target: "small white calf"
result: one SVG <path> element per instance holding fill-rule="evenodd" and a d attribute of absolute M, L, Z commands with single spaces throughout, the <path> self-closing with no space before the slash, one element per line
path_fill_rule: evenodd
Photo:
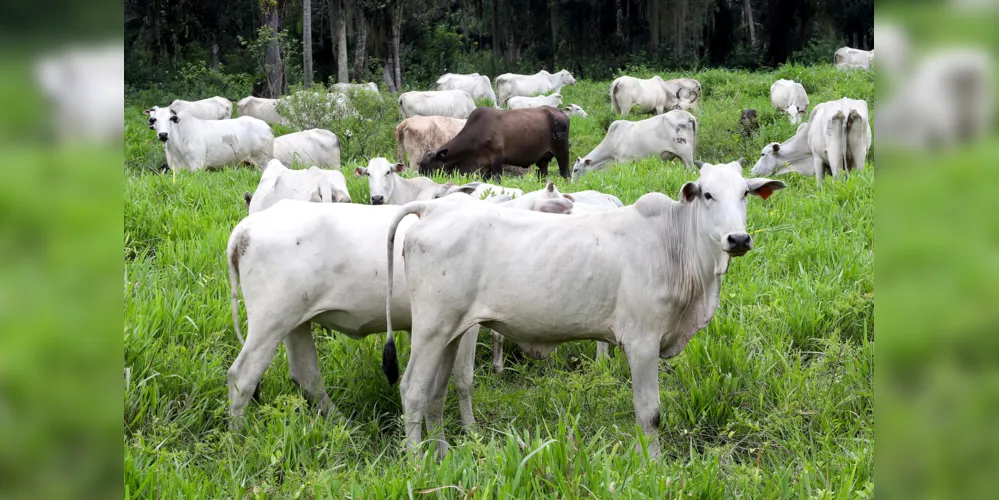
<path fill-rule="evenodd" d="M 602 169 L 612 162 L 621 162 L 639 159 L 650 156 L 658 156 L 665 161 L 678 156 L 688 168 L 695 168 L 694 157 L 697 141 L 697 120 L 690 112 L 675 110 L 664 114 L 636 122 L 619 120 L 612 123 L 605 137 L 597 147 L 583 158 L 578 159 L 573 168 L 572 176 L 574 180 L 593 171 Z"/>
<path fill-rule="evenodd" d="M 753 175 L 783 174 L 791 171 L 806 175 L 814 175 L 820 184 L 824 177 L 824 165 L 828 165 L 835 179 L 839 179 L 841 170 L 863 169 L 871 142 L 872 136 L 866 100 L 843 99 L 819 104 L 812 110 L 808 122 L 800 125 L 795 135 L 783 143 L 771 143 L 764 148 L 758 161 L 752 170 Z"/>
<path fill-rule="evenodd" d="M 809 102 L 807 94 L 803 86 L 799 83 L 784 79 L 780 79 L 773 83 L 770 90 L 772 107 L 788 114 L 792 124 L 798 124 L 807 113 Z"/>
<path fill-rule="evenodd" d="M 562 105 L 562 96 L 557 93 L 546 96 L 538 96 L 532 97 L 516 96 L 512 97 L 507 100 L 507 105 L 509 109 L 519 109 L 546 106 L 557 108 Z"/>
<path fill-rule="evenodd" d="M 498 100 L 497 107 L 506 104 L 509 98 L 516 96 L 533 96 L 550 92 L 560 93 L 561 87 L 575 84 L 575 78 L 565 69 L 553 74 L 543 70 L 533 75 L 525 75 L 508 73 L 496 77 L 496 85 Z"/>
<path fill-rule="evenodd" d="M 443 116 L 462 119 L 467 119 L 469 114 L 476 108 L 475 104 L 470 94 L 463 90 L 445 90 L 443 91 L 431 91 L 419 92 L 415 91 L 403 93 L 399 98 L 400 110 L 405 118 L 417 116 Z"/>
<path fill-rule="evenodd" d="M 436 83 L 436 91 L 449 90 L 463 90 L 469 93 L 473 99 L 487 98 L 492 100 L 495 106 L 498 106 L 495 92 L 493 90 L 490 80 L 487 76 L 476 73 L 466 75 L 449 73 L 440 77 Z"/>
<path fill-rule="evenodd" d="M 232 102 L 228 99 L 216 96 L 216 97 L 209 98 L 196 101 L 175 100 L 170 104 L 169 108 L 173 109 L 179 113 L 186 112 L 196 118 L 204 120 L 218 120 L 230 118 L 232 113 Z"/>
<path fill-rule="evenodd" d="M 271 99 L 255 97 L 250 96 L 242 99 L 237 104 L 237 112 L 240 117 L 247 116 L 259 119 L 271 125 L 279 124 L 285 126 L 290 126 L 290 122 L 284 117 L 279 114 L 277 110 L 277 99 Z"/>
<path fill-rule="evenodd" d="M 264 210 L 284 199 L 325 203 L 350 203 L 351 199 L 348 191 L 345 176 L 338 170 L 325 170 L 314 166 L 306 170 L 290 170 L 277 159 L 270 161 L 263 173 L 257 188 L 252 195 L 247 191 L 244 195 L 244 200 L 250 214 Z"/>
<path fill-rule="evenodd" d="M 868 51 L 846 47 L 842 47 L 835 52 L 834 57 L 834 63 L 836 68 L 840 70 L 862 69 L 866 70 L 870 69 L 874 55 L 874 51 Z"/>
<path fill-rule="evenodd" d="M 181 169 L 196 171 L 211 167 L 248 162 L 261 169 L 273 158 L 274 142 L 273 132 L 265 122 L 252 117 L 218 120 L 200 120 L 184 113 L 177 113 L 169 108 L 154 107 L 143 112 L 149 116 L 148 123 L 157 133 L 158 139 L 163 142 L 168 166 L 174 171 Z"/>
<path fill-rule="evenodd" d="M 414 449 L 422 440 L 421 423 L 425 420 L 430 437 L 439 440 L 438 452 L 447 451 L 441 430 L 443 398 L 464 331 L 479 323 L 518 343 L 530 358 L 544 359 L 561 343 L 580 340 L 598 340 L 622 346 L 630 367 L 637 424 L 646 435 L 649 453 L 658 457 L 660 413 L 659 359 L 677 356 L 695 333 L 709 324 L 719 304 L 722 276 L 729 270 L 730 259 L 750 252 L 754 241 L 746 229 L 747 195 L 767 197 L 785 184 L 765 178 L 743 179 L 739 162 L 723 165 L 702 165 L 699 179 L 681 186 L 678 202 L 658 193 L 645 194 L 633 205 L 597 214 L 559 216 L 521 211 L 509 211 L 485 203 L 473 204 L 449 196 L 435 202 L 414 202 L 401 207 L 389 227 L 387 242 L 388 298 L 395 288 L 396 226 L 411 214 L 421 219 L 408 227 L 404 241 L 405 266 L 411 310 L 411 357 L 400 386 L 404 410 L 407 442 Z M 384 364 L 391 373 L 394 345 L 389 337 Z M 386 315 L 387 329 L 392 330 L 393 313 Z M 395 308 L 386 299 L 388 314 Z"/>
<path fill-rule="evenodd" d="M 637 107 L 637 111 L 641 113 L 653 112 L 658 115 L 676 109 L 680 109 L 680 102 L 675 93 L 668 88 L 665 81 L 657 75 L 649 79 L 640 79 L 628 76 L 623 76 L 614 80 L 610 87 L 611 111 L 628 117 L 633 108 Z"/>
<path fill-rule="evenodd" d="M 312 129 L 283 135 L 274 139 L 274 157 L 286 165 L 292 166 L 296 164 L 313 165 L 336 168 L 340 168 L 340 148 L 338 139 L 333 132 L 321 129 Z"/>
<path fill-rule="evenodd" d="M 576 104 L 571 104 L 564 108 L 563 107 L 563 111 L 569 116 L 577 115 L 585 118 L 589 116 L 588 115 L 583 108 Z"/>

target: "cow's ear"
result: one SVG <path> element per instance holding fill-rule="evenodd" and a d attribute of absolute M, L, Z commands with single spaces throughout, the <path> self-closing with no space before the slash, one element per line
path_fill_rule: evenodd
<path fill-rule="evenodd" d="M 700 196 L 700 190 L 699 185 L 695 182 L 687 182 L 681 187 L 680 194 L 680 198 L 681 202 L 685 203 L 689 203 L 693 201 Z"/>
<path fill-rule="evenodd" d="M 153 110 L 151 108 L 146 110 L 145 111 L 144 109 L 143 114 L 147 116 L 150 115 Z"/>
<path fill-rule="evenodd" d="M 244 193 L 244 201 L 247 208 L 249 208 L 251 200 L 252 200 L 252 194 L 248 191 Z"/>
<path fill-rule="evenodd" d="M 362 167 L 358 167 L 354 169 L 354 174 L 356 177 L 365 176 L 367 175 L 367 168 Z"/>
<path fill-rule="evenodd" d="M 694 163 L 695 165 L 698 169 L 699 170 L 703 167 L 704 163 L 703 162 L 698 160 L 694 160 Z"/>
<path fill-rule="evenodd" d="M 786 187 L 785 183 L 779 181 L 766 178 L 752 178 L 747 180 L 749 188 L 749 193 L 760 197 L 764 199 L 768 198 L 773 192 L 782 189 Z"/>
<path fill-rule="evenodd" d="M 397 173 L 402 173 L 405 169 L 405 164 L 403 163 L 398 163 L 393 166 L 393 171 Z"/>
<path fill-rule="evenodd" d="M 547 182 L 545 189 L 549 192 L 554 192 L 555 187 L 554 186 L 553 182 L 549 181 L 550 182 Z"/>
<path fill-rule="evenodd" d="M 591 163 L 591 159 L 585 159 L 584 162 L 585 165 L 589 166 Z"/>
<path fill-rule="evenodd" d="M 575 202 L 575 199 L 569 194 L 563 194 L 562 197 L 570 201 Z"/>
<path fill-rule="evenodd" d="M 446 158 L 448 151 L 447 149 L 442 149 L 437 152 L 436 158 L 440 160 L 442 160 Z"/>
<path fill-rule="evenodd" d="M 773 153 L 779 153 L 780 149 L 780 144 L 778 143 L 774 143 L 773 146 L 773 150 L 772 148 Z"/>

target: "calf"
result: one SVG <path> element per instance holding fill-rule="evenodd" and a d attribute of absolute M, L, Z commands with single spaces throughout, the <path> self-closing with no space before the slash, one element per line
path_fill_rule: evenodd
<path fill-rule="evenodd" d="M 487 76 L 476 73 L 468 75 L 448 73 L 440 77 L 436 83 L 436 91 L 449 90 L 463 90 L 469 93 L 473 99 L 477 99 L 488 98 L 498 107 L 497 99 L 492 87 L 490 80 Z"/>
<path fill-rule="evenodd" d="M 427 151 L 435 150 L 455 137 L 465 124 L 467 120 L 440 116 L 420 116 L 404 119 L 395 129 L 395 137 L 397 149 L 397 160 L 405 162 L 408 154 L 409 167 L 414 171 L 418 170 L 419 162 Z"/>
<path fill-rule="evenodd" d="M 321 129 L 312 129 L 283 135 L 274 139 L 274 157 L 286 165 L 302 164 L 315 165 L 323 167 L 340 168 L 340 147 L 338 139 L 333 132 Z"/>
<path fill-rule="evenodd" d="M 649 79 L 639 79 L 628 76 L 623 76 L 614 80 L 610 87 L 610 97 L 612 111 L 627 117 L 634 107 L 638 107 L 637 111 L 642 113 L 653 112 L 658 115 L 673 110 L 680 109 L 680 102 L 674 91 L 670 90 L 663 79 L 657 75 Z"/>
<path fill-rule="evenodd" d="M 201 120 L 182 112 L 178 113 L 170 108 L 154 107 L 143 112 L 149 116 L 148 123 L 157 133 L 158 139 L 164 143 L 167 164 L 171 170 L 184 169 L 196 171 L 211 167 L 248 162 L 260 169 L 273 157 L 274 137 L 270 127 L 263 121 L 250 117 L 220 120 Z"/>
<path fill-rule="evenodd" d="M 204 120 L 218 120 L 230 118 L 232 113 L 232 102 L 228 99 L 216 96 L 216 97 L 209 98 L 196 101 L 175 100 L 168 106 L 178 112 L 187 112 L 192 116 Z"/>
<path fill-rule="evenodd" d="M 568 155 L 569 119 L 563 112 L 555 108 L 545 107 L 503 111 L 485 107 L 477 108 L 470 116 L 465 126 L 451 141 L 434 151 L 428 151 L 420 161 L 420 171 L 426 173 L 442 170 L 449 172 L 457 170 L 463 173 L 473 173 L 483 168 L 487 169 L 485 178 L 493 178 L 498 182 L 502 174 L 504 164 L 525 167 L 537 164 L 540 177 L 547 177 L 549 163 L 553 157 L 558 162 L 560 175 L 565 178 L 569 177 Z"/>
<path fill-rule="evenodd" d="M 798 124 L 807 113 L 809 102 L 807 94 L 803 86 L 799 83 L 784 79 L 780 79 L 773 83 L 770 90 L 772 106 L 780 111 L 788 114 L 792 124 Z"/>
<path fill-rule="evenodd" d="M 264 210 L 284 199 L 328 203 L 350 203 L 351 199 L 348 191 L 345 176 L 338 170 L 325 170 L 314 166 L 306 170 L 290 170 L 277 159 L 269 161 L 252 196 L 248 191 L 244 195 L 244 200 L 250 214 Z"/>
<path fill-rule="evenodd" d="M 506 73 L 496 78 L 497 93 L 499 101 L 497 105 L 506 105 L 509 98 L 516 96 L 532 96 L 552 92 L 559 93 L 562 87 L 568 85 L 572 85 L 576 82 L 574 78 L 566 69 L 553 74 L 543 70 L 533 75 L 526 75 Z"/>
<path fill-rule="evenodd" d="M 630 366 L 637 424 L 646 435 L 650 455 L 660 455 L 658 432 L 660 417 L 659 359 L 678 355 L 693 335 L 710 322 L 719 304 L 722 277 L 729 269 L 730 259 L 750 252 L 753 240 L 746 228 L 746 197 L 751 194 L 765 198 L 785 184 L 765 178 L 743 179 L 740 162 L 722 165 L 702 165 L 699 179 L 681 186 L 678 202 L 658 193 L 645 194 L 633 205 L 597 214 L 560 216 L 520 211 L 508 211 L 485 204 L 472 204 L 450 197 L 433 203 L 417 202 L 403 206 L 389 225 L 387 244 L 387 298 L 395 290 L 396 226 L 410 214 L 421 219 L 407 228 L 403 252 L 411 309 L 411 357 L 400 386 L 408 445 L 415 448 L 422 440 L 421 423 L 425 419 L 428 432 L 439 440 L 438 452 L 447 451 L 441 430 L 443 399 L 464 330 L 479 323 L 518 343 L 531 358 L 544 359 L 561 343 L 580 340 L 597 340 L 621 345 Z M 390 336 L 384 352 L 395 355 Z M 389 373 L 395 356 L 385 355 Z M 392 330 L 392 314 L 386 315 L 387 329 Z M 385 301 L 389 313 L 394 309 L 391 300 Z"/>
<path fill-rule="evenodd" d="M 558 108 L 562 103 L 562 96 L 557 93 L 546 96 L 538 96 L 532 97 L 516 96 L 512 97 L 507 100 L 507 107 L 510 109 L 521 109 L 534 107 L 547 106 Z"/>
<path fill-rule="evenodd" d="M 697 140 L 697 119 L 687 111 L 675 110 L 662 115 L 635 122 L 619 120 L 612 123 L 605 137 L 597 147 L 583 158 L 578 159 L 573 168 L 573 178 L 577 179 L 590 172 L 604 168 L 610 163 L 634 160 L 650 156 L 658 156 L 665 161 L 678 156 L 690 168 L 695 168 L 694 157 Z"/>
<path fill-rule="evenodd" d="M 463 119 L 468 118 L 475 108 L 475 104 L 470 94 L 463 90 L 446 90 L 442 91 L 408 92 L 402 94 L 398 101 L 402 115 L 406 118 L 417 116 L 442 116 Z"/>

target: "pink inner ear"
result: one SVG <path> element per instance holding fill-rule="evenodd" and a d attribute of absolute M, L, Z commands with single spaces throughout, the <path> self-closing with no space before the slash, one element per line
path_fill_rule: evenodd
<path fill-rule="evenodd" d="M 768 186 L 762 186 L 758 191 L 760 197 L 765 200 L 766 199 L 773 193 L 773 190 Z"/>

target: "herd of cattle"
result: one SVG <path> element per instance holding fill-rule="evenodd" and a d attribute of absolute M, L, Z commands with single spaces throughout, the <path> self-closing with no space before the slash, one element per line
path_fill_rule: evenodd
<path fill-rule="evenodd" d="M 234 327 L 243 348 L 228 371 L 230 412 L 236 427 L 280 343 L 285 343 L 291 377 L 324 415 L 339 415 L 324 387 L 311 327 L 314 323 L 356 339 L 388 331 L 382 362 L 391 383 L 399 377 L 393 329 L 411 332 L 411 358 L 400 385 L 408 443 L 415 446 L 422 440 L 421 425 L 446 449 L 440 428 L 447 382 L 454 376 L 463 426 L 474 424 L 471 399 L 474 352 L 480 325 L 494 331 L 494 370 L 502 370 L 502 337 L 515 341 L 531 358 L 544 359 L 563 341 L 598 340 L 598 356 L 606 354 L 609 343 L 620 347 L 631 366 L 636 417 L 654 455 L 659 455 L 658 359 L 678 355 L 695 332 L 709 324 L 719 303 L 721 282 L 731 258 L 747 254 L 754 244 L 746 228 L 747 197 L 766 198 L 786 185 L 764 177 L 743 178 L 743 161 L 712 165 L 695 160 L 699 122 L 693 113 L 703 94 L 697 80 L 620 77 L 610 85 L 611 108 L 615 113 L 650 112 L 655 116 L 639 121 L 614 121 L 601 144 L 571 167 L 572 179 L 615 163 L 646 157 L 677 158 L 700 175 L 680 188 L 677 201 L 659 193 L 648 193 L 627 207 L 614 196 L 594 191 L 562 193 L 550 182 L 533 193 L 498 185 L 502 174 L 520 174 L 535 163 L 543 179 L 553 158 L 563 178 L 569 178 L 569 114 L 587 115 L 579 106 L 561 109 L 560 87 L 576 83 L 568 71 L 535 75 L 500 75 L 494 92 L 486 75 L 444 75 L 434 91 L 403 93 L 398 100 L 405 118 L 396 128 L 397 162 L 375 157 L 353 172 L 368 181 L 370 204 L 354 204 L 340 166 L 338 141 L 331 132 L 314 129 L 275 137 L 268 124 L 283 123 L 274 101 L 250 97 L 236 103 L 240 118 L 230 119 L 232 102 L 222 97 L 147 109 L 148 123 L 164 146 L 169 168 L 194 170 L 246 161 L 264 169 L 256 192 L 244 196 L 250 213 L 232 231 L 226 252 Z M 766 145 L 751 173 L 756 176 L 793 171 L 822 179 L 826 166 L 837 179 L 843 171 L 863 168 L 871 140 L 867 102 L 845 98 L 810 107 L 802 85 L 782 79 L 771 87 L 772 103 L 795 123 L 807 118 L 788 141 Z M 479 173 L 496 183 L 440 184 L 427 177 L 402 177 L 410 170 Z M 247 311 L 247 335 L 240 331 L 239 288 Z M 844 64 L 866 67 L 871 60 L 844 54 Z M 476 98 L 493 98 L 496 107 L 474 107 Z M 316 165 L 303 171 L 286 168 L 296 162 Z M 404 273 L 392 268 L 404 260 Z"/>

